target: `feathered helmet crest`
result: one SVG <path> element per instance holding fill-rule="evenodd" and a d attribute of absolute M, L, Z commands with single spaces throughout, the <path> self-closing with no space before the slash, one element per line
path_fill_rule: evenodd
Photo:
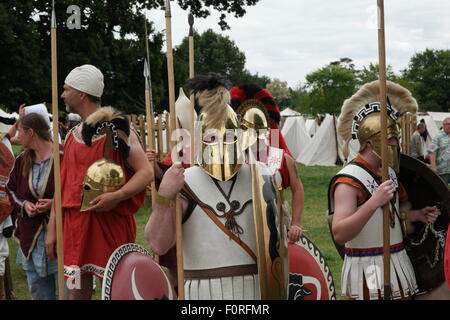
<path fill-rule="evenodd" d="M 345 143 L 343 152 L 346 159 L 349 153 L 348 149 L 348 145 L 351 139 L 359 139 L 358 135 L 361 125 L 366 118 L 378 112 L 379 113 L 381 109 L 381 105 L 379 101 L 380 93 L 380 88 L 379 81 L 377 80 L 366 84 L 359 89 L 352 97 L 344 101 L 338 121 L 337 129 L 338 133 L 343 139 Z M 387 88 L 388 114 L 389 121 L 393 122 L 397 122 L 401 116 L 408 112 L 416 113 L 418 109 L 417 101 L 413 98 L 410 91 L 400 85 L 387 80 Z"/>

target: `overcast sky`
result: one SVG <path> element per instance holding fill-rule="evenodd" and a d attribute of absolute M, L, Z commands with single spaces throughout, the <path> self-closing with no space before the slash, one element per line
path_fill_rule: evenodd
<path fill-rule="evenodd" d="M 294 87 L 305 80 L 305 75 L 322 67 L 330 62 L 345 57 L 353 59 L 357 68 L 367 65 L 371 62 L 378 62 L 377 17 L 376 0 L 324 0 L 320 1 L 304 0 L 260 0 L 254 7 L 247 7 L 247 14 L 241 18 L 228 17 L 227 21 L 231 29 L 223 32 L 217 24 L 219 14 L 214 14 L 206 19 L 196 18 L 194 26 L 197 32 L 201 33 L 210 28 L 216 32 L 229 37 L 246 56 L 246 68 L 252 72 L 287 81 L 289 86 Z M 385 5 L 387 63 L 393 66 L 395 72 L 405 68 L 413 54 L 427 48 L 450 49 L 450 0 L 386 0 Z M 188 33 L 187 12 L 181 10 L 172 0 L 172 13 L 173 47 L 177 46 Z M 157 30 L 165 30 L 164 12 L 160 10 L 153 10 L 148 13 L 148 18 L 154 22 Z"/>

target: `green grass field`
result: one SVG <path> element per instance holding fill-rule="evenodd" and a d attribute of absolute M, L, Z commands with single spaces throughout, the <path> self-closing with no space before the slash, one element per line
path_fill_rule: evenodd
<path fill-rule="evenodd" d="M 341 300 L 340 293 L 340 274 L 342 265 L 342 261 L 335 248 L 331 239 L 327 223 L 327 192 L 328 184 L 330 180 L 341 167 L 306 167 L 299 164 L 299 169 L 305 192 L 305 206 L 302 219 L 303 228 L 307 230 L 305 234 L 320 250 L 324 256 L 331 270 L 334 280 L 337 298 Z M 17 299 L 22 300 L 29 300 L 30 298 L 25 275 L 21 267 L 15 263 L 17 251 L 17 244 L 14 239 L 9 239 L 10 249 L 10 262 L 12 273 L 14 289 Z M 144 207 L 136 214 L 137 234 L 136 242 L 147 248 L 148 246 L 143 234 L 145 225 L 147 223 L 150 213 L 149 208 Z M 97 288 L 93 299 L 100 299 L 101 291 L 101 283 L 97 280 Z M 288 192 L 285 197 L 290 201 L 290 192 Z"/>

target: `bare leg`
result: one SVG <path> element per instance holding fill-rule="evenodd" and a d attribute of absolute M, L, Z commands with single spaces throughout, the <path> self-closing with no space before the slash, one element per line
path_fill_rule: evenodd
<path fill-rule="evenodd" d="M 93 289 L 93 276 L 90 274 L 86 274 L 86 273 L 81 275 L 81 288 L 79 289 L 74 289 L 68 290 L 69 300 L 90 300 L 92 299 Z"/>

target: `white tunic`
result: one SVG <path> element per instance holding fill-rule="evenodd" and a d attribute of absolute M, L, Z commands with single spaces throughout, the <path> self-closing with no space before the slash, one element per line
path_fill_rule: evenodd
<path fill-rule="evenodd" d="M 183 236 L 184 270 L 189 271 L 205 271 L 230 267 L 255 265 L 256 261 L 243 248 L 220 229 L 198 204 L 183 226 Z M 185 182 L 203 205 L 207 205 L 217 215 L 222 216 L 224 212 L 217 210 L 217 204 L 222 202 L 225 206 L 225 211 L 229 212 L 231 201 L 238 201 L 240 205 L 238 212 L 247 204 L 241 214 L 235 216 L 236 223 L 245 231 L 238 237 L 256 254 L 256 240 L 251 200 L 252 196 L 250 168 L 245 164 L 237 174 L 236 181 L 231 191 L 232 181 L 217 182 L 229 200 L 222 194 L 210 176 L 197 166 L 191 167 L 185 171 Z M 186 299 L 242 299 L 247 300 L 260 299 L 259 279 L 257 274 L 251 274 L 226 277 L 207 277 L 203 279 L 185 279 L 185 291 Z M 217 217 L 223 225 L 226 221 L 225 217 Z"/>
<path fill-rule="evenodd" d="M 342 294 L 350 297 L 354 299 L 363 299 L 363 280 L 364 278 L 369 290 L 370 299 L 378 299 L 378 289 L 383 296 L 384 288 L 383 255 L 382 251 L 383 243 L 383 212 L 382 208 L 378 208 L 357 236 L 345 244 L 346 253 L 342 270 L 341 284 Z M 417 292 L 417 285 L 413 267 L 409 258 L 403 245 L 403 238 L 399 219 L 395 213 L 395 226 L 390 228 L 391 262 L 391 284 L 393 299 L 401 299 L 400 285 L 404 296 L 410 296 Z M 350 163 L 336 175 L 351 177 L 356 181 L 360 182 L 371 195 L 378 188 L 378 184 L 369 172 L 357 165 Z M 395 205 L 397 212 L 399 212 L 399 207 L 398 194 L 399 186 L 397 178 L 394 171 L 389 167 L 389 176 L 394 182 L 397 192 L 397 197 Z"/>

